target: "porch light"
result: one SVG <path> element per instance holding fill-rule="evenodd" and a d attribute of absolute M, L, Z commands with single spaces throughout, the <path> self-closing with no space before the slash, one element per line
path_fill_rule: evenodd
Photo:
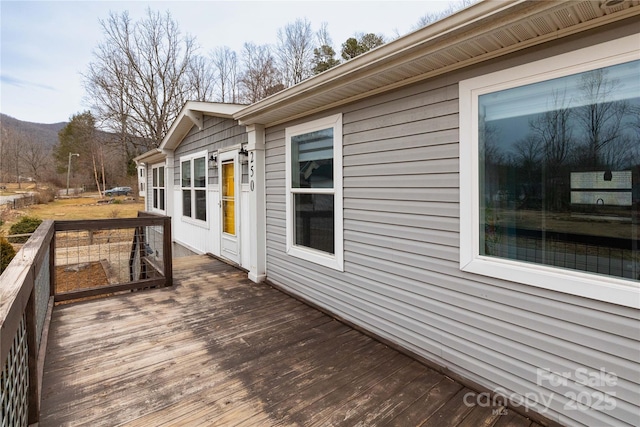
<path fill-rule="evenodd" d="M 241 146 L 241 147 L 238 153 L 239 155 L 248 156 L 248 152 L 245 146 Z"/>
<path fill-rule="evenodd" d="M 217 155 L 214 153 L 212 153 L 209 158 L 208 160 L 208 164 L 209 168 L 213 168 L 217 167 Z"/>

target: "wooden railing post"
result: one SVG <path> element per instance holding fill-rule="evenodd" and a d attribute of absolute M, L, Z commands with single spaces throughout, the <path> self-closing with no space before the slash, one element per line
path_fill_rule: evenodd
<path fill-rule="evenodd" d="M 49 264 L 50 278 L 49 276 L 50 284 L 50 296 L 53 297 L 55 296 L 56 278 L 55 262 L 56 244 L 56 240 L 55 221 L 52 226 L 53 228 L 53 235 L 51 240 L 49 244 Z"/>
<path fill-rule="evenodd" d="M 172 242 L 171 217 L 165 217 L 163 223 L 163 260 L 165 280 L 165 286 L 173 286 L 172 259 Z"/>
<path fill-rule="evenodd" d="M 27 338 L 29 376 L 28 399 L 28 414 L 29 424 L 33 424 L 39 422 L 40 406 L 39 385 L 38 358 L 38 339 L 37 320 L 35 296 L 35 283 L 37 275 L 33 264 L 27 280 L 33 281 L 34 287 L 30 294 L 25 310 Z"/>

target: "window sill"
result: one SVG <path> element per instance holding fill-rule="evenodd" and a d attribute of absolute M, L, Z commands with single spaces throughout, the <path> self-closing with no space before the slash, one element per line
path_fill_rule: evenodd
<path fill-rule="evenodd" d="M 548 266 L 538 265 L 503 259 L 479 256 L 471 261 L 461 266 L 461 270 L 466 272 L 532 286 L 540 288 L 619 305 L 633 308 L 640 309 L 640 288 L 637 282 L 600 275 Z"/>
<path fill-rule="evenodd" d="M 290 246 L 287 251 L 288 255 L 314 263 L 335 270 L 342 272 L 344 271 L 344 267 L 342 257 L 337 256 L 336 254 L 332 255 L 319 251 L 308 248 L 297 246 Z"/>
<path fill-rule="evenodd" d="M 182 216 L 181 217 L 182 222 L 187 223 L 191 225 L 197 226 L 197 227 L 205 229 L 209 229 L 209 225 L 207 221 L 197 220 L 190 217 Z"/>

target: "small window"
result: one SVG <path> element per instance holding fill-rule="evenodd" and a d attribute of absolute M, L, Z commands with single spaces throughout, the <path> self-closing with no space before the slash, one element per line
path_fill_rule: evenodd
<path fill-rule="evenodd" d="M 637 291 L 640 278 L 640 244 L 638 232 L 640 213 L 640 134 L 638 130 L 640 106 L 640 62 L 636 53 L 614 55 L 609 48 L 595 47 L 538 63 L 461 82 L 461 266 L 465 270 L 588 296 L 608 294 L 605 286 Z M 587 284 L 601 285 L 601 291 Z"/>
<path fill-rule="evenodd" d="M 287 173 L 287 252 L 292 255 L 333 268 L 342 270 L 343 266 L 342 163 L 342 116 L 338 115 L 286 129 Z"/>
<path fill-rule="evenodd" d="M 181 158 L 181 178 L 182 208 L 183 216 L 192 218 L 201 221 L 207 221 L 207 205 L 206 188 L 207 182 L 206 155 L 198 155 L 187 159 Z"/>
<path fill-rule="evenodd" d="M 161 166 L 152 166 L 152 205 L 155 210 L 165 211 L 165 165 Z"/>

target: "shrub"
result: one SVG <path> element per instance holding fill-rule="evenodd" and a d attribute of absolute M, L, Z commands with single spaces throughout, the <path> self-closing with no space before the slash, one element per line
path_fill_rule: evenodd
<path fill-rule="evenodd" d="M 50 187 L 45 188 L 40 188 L 37 193 L 34 194 L 36 204 L 45 204 L 54 201 L 57 193 L 55 189 Z"/>
<path fill-rule="evenodd" d="M 7 239 L 0 235 L 0 274 L 5 270 L 11 261 L 15 256 L 16 253 L 13 247 L 7 240 Z"/>
<path fill-rule="evenodd" d="M 42 223 L 41 219 L 34 217 L 25 216 L 20 218 L 20 220 L 11 226 L 9 232 L 10 235 L 18 234 L 22 234 L 33 233 L 38 227 Z M 16 237 L 9 240 L 14 243 L 23 243 L 27 241 L 29 237 Z"/>

